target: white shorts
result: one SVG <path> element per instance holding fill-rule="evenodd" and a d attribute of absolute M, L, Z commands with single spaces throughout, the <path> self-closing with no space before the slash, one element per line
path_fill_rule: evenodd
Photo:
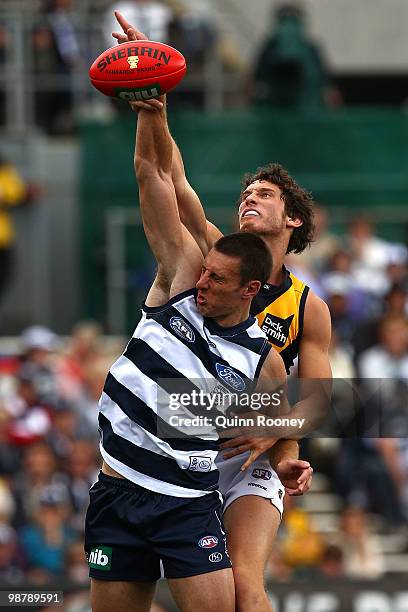
<path fill-rule="evenodd" d="M 271 467 L 266 455 L 262 455 L 248 468 L 244 471 L 239 470 L 250 453 L 245 453 L 226 460 L 222 458 L 221 452 L 215 461 L 219 471 L 219 489 L 224 499 L 223 512 L 235 500 L 240 497 L 250 495 L 254 495 L 269 499 L 273 505 L 277 508 L 282 518 L 283 510 L 283 499 L 285 494 L 285 490 L 276 473 Z"/>

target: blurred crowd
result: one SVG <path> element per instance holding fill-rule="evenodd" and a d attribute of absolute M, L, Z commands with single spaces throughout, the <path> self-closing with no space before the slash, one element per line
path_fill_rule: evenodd
<path fill-rule="evenodd" d="M 237 43 L 220 25 L 215 7 L 207 0 L 88 0 L 86 7 L 77 0 L 39 0 L 25 4 L 26 17 L 21 23 L 24 48 L 18 52 L 30 59 L 20 67 L 23 72 L 19 78 L 31 84 L 27 94 L 34 90 L 33 117 L 35 125 L 51 135 L 74 135 L 81 117 L 110 116 L 118 106 L 93 90 L 87 78 L 88 68 L 96 57 L 105 49 L 116 44 L 111 34 L 119 28 L 113 13 L 116 9 L 153 40 L 159 40 L 174 46 L 186 56 L 188 67 L 187 79 L 171 94 L 174 104 L 201 109 L 206 106 L 206 96 L 219 96 L 227 106 L 263 105 L 302 110 L 318 109 L 341 104 L 341 95 L 333 84 L 323 50 L 310 39 L 305 24 L 305 17 L 297 2 L 284 2 L 273 12 L 269 34 L 257 46 L 253 60 L 244 59 Z M 0 12 L 0 77 L 16 70 L 16 31 Z M 7 117 L 6 84 L 5 89 L 0 91 L 0 126 L 5 124 Z"/>
<path fill-rule="evenodd" d="M 328 304 L 332 321 L 332 336 L 330 356 L 334 379 L 343 379 L 334 389 L 334 407 L 338 403 L 340 411 L 351 410 L 350 427 L 343 430 L 341 439 L 332 441 L 323 451 L 315 447 L 317 466 L 329 476 L 334 489 L 347 502 L 379 515 L 389 527 L 405 525 L 408 518 L 408 446 L 407 442 L 408 392 L 408 251 L 405 244 L 388 241 L 376 235 L 375 225 L 368 217 L 360 215 L 351 218 L 342 236 L 331 234 L 328 225 L 328 213 L 322 206 L 316 210 L 317 229 L 316 240 L 311 249 L 299 257 L 289 258 L 288 267 L 306 281 Z M 351 386 L 358 385 L 357 396 L 355 392 L 347 394 Z M 310 453 L 314 444 L 309 444 Z"/>
<path fill-rule="evenodd" d="M 97 404 L 110 363 L 122 347 L 108 350 L 101 342 L 101 329 L 94 322 L 81 322 L 76 325 L 70 337 L 64 341 L 50 330 L 40 326 L 32 326 L 23 331 L 19 340 L 21 349 L 16 355 L 0 355 L 0 579 L 16 583 L 25 578 L 33 584 L 44 584 L 54 578 L 62 578 L 81 583 L 87 582 L 87 568 L 83 552 L 83 528 L 89 488 L 97 478 L 100 462 L 98 444 Z"/>

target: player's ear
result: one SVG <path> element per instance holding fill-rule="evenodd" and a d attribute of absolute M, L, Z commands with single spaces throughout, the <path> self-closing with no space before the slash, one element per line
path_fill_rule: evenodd
<path fill-rule="evenodd" d="M 288 227 L 297 228 L 303 225 L 303 221 L 300 219 L 296 217 L 291 217 L 287 216 L 287 220 L 286 223 Z"/>
<path fill-rule="evenodd" d="M 253 281 L 249 281 L 246 286 L 242 297 L 252 299 L 259 291 L 261 287 L 261 285 L 260 281 L 254 280 Z"/>

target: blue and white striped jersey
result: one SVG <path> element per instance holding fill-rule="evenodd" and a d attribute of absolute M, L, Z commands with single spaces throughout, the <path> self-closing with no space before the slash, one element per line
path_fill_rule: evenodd
<path fill-rule="evenodd" d="M 198 311 L 196 304 L 196 290 L 192 289 L 176 296 L 161 307 L 143 307 L 141 320 L 121 357 L 112 366 L 108 374 L 100 401 L 99 424 L 101 436 L 101 453 L 106 463 L 125 478 L 149 490 L 176 497 L 199 497 L 217 489 L 218 471 L 215 462 L 219 444 L 217 435 L 172 436 L 167 422 L 163 422 L 159 399 L 171 391 L 165 387 L 169 381 L 190 388 L 203 382 L 206 387 L 228 386 L 234 390 L 250 390 L 252 382 L 258 375 L 270 348 L 266 337 L 253 316 L 233 327 L 221 327 L 214 320 L 203 317 Z M 170 432 L 167 436 L 158 435 L 158 429 Z"/>

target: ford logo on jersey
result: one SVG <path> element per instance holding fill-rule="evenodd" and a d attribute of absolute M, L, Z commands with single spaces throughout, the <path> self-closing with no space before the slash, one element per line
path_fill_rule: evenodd
<path fill-rule="evenodd" d="M 216 363 L 216 369 L 219 376 L 225 383 L 236 391 L 243 391 L 245 388 L 245 382 L 231 367 L 222 365 L 223 364 Z"/>
<path fill-rule="evenodd" d="M 193 330 L 188 323 L 184 321 L 181 317 L 172 317 L 170 320 L 170 325 L 174 332 L 180 337 L 186 340 L 191 343 L 195 341 L 195 334 Z"/>
<path fill-rule="evenodd" d="M 208 535 L 203 537 L 199 540 L 198 544 L 201 548 L 205 548 L 207 549 L 216 547 L 218 543 L 218 539 L 216 536 Z"/>

